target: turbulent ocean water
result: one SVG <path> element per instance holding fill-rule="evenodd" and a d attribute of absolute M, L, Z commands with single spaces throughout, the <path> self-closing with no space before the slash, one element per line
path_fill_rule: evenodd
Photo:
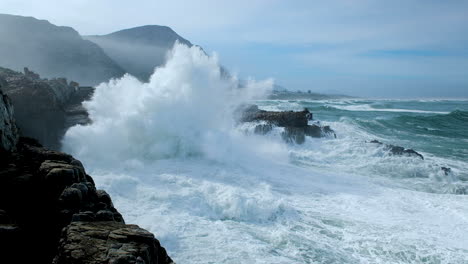
<path fill-rule="evenodd" d="M 216 57 L 208 57 L 199 49 L 176 45 L 166 66 L 156 70 L 149 83 L 143 83 L 130 76 L 99 85 L 92 100 L 85 104 L 93 121 L 92 125 L 70 128 L 64 140 L 64 149 L 82 160 L 100 188 L 107 190 L 128 223 L 135 223 L 154 232 L 176 263 L 468 263 L 468 100 L 373 100 L 369 99 L 306 101 L 282 101 L 260 100 L 272 85 L 270 81 L 250 81 L 240 90 L 237 80 L 222 78 Z M 336 138 L 308 138 L 303 145 L 287 144 L 281 138 L 281 127 L 264 136 L 253 134 L 254 124 L 237 125 L 232 115 L 239 104 L 252 102 L 267 110 L 301 110 L 306 106 L 314 115 L 315 122 L 330 126 L 336 131 Z M 418 150 L 425 158 L 391 155 L 381 146 L 368 142 L 374 140 Z M 451 173 L 445 174 L 440 167 L 451 167 Z"/>

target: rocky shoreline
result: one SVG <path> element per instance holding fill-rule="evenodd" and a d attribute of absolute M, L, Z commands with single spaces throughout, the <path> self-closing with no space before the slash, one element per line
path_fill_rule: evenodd
<path fill-rule="evenodd" d="M 13 107 L 8 97 L 0 90 L 0 232 L 0 263 L 53 263 L 57 264 L 74 263 L 87 264 L 96 263 L 174 263 L 153 234 L 135 225 L 127 225 L 121 215 L 113 205 L 111 198 L 105 191 L 96 189 L 93 179 L 86 172 L 82 163 L 68 154 L 44 148 L 36 139 L 20 137 L 13 116 Z"/>
<path fill-rule="evenodd" d="M 126 224 L 122 216 L 114 206 L 111 198 L 105 191 L 97 189 L 91 176 L 87 174 L 82 163 L 69 155 L 52 149 L 59 149 L 61 139 L 68 128 L 77 124 L 86 124 L 90 122 L 87 111 L 82 105 L 83 101 L 89 99 L 94 91 L 93 87 L 80 87 L 78 83 L 61 78 L 48 80 L 25 68 L 24 74 L 0 67 L 0 263 L 50 263 L 59 264 L 72 263 L 76 264 L 133 263 L 169 264 L 173 262 L 154 235 L 136 225 Z M 269 111 L 261 110 L 255 105 L 244 105 L 237 110 L 236 114 L 238 123 L 252 123 L 256 134 L 264 135 L 269 133 L 276 127 L 284 128 L 281 134 L 284 141 L 295 144 L 303 144 L 307 137 L 327 137 L 336 138 L 335 131 L 328 126 L 324 126 L 313 119 L 313 114 L 307 109 L 300 111 Z M 423 155 L 410 149 L 373 140 L 368 143 L 380 146 L 391 155 L 414 157 L 424 160 Z M 452 171 L 447 167 L 440 167 L 446 176 Z"/>

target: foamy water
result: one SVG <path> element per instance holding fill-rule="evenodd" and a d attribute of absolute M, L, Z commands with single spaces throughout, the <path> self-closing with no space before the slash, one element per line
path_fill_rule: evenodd
<path fill-rule="evenodd" d="M 455 193 L 465 186 L 464 178 L 467 174 L 463 146 L 443 154 L 406 136 L 419 130 L 404 132 L 397 122 L 403 108 L 412 115 L 452 112 L 451 106 L 441 108 L 425 105 L 391 105 L 387 102 L 327 101 L 314 102 L 284 101 L 259 101 L 260 107 L 271 110 L 296 110 L 306 107 L 312 108 L 315 117 L 336 130 L 337 139 L 308 139 L 304 145 L 288 145 L 281 140 L 279 127 L 266 136 L 254 135 L 249 124 L 237 126 L 232 117 L 234 109 L 240 104 L 253 101 L 271 88 L 271 81 L 249 82 L 246 88 L 238 89 L 236 80 L 221 77 L 217 59 L 205 55 L 200 49 L 176 45 L 169 58 L 167 65 L 156 70 L 149 83 L 142 83 L 130 76 L 99 86 L 92 100 L 85 104 L 94 123 L 88 126 L 78 126 L 69 130 L 64 140 L 64 149 L 83 161 L 99 187 L 108 191 L 128 223 L 135 223 L 155 233 L 177 263 L 465 263 L 468 258 L 468 196 Z M 419 147 L 425 159 L 391 156 L 381 147 L 366 142 L 373 139 Z M 439 166 L 451 166 L 453 174 L 446 176 L 441 171 Z M 412 122 L 427 128 L 427 123 L 411 117 L 403 122 Z M 378 126 L 403 132 L 378 132 Z M 449 136 L 439 140 L 439 144 L 452 144 Z M 351 109 L 339 109 L 347 105 L 366 105 Z M 427 137 L 438 130 L 420 130 L 427 132 Z M 379 111 L 367 111 L 375 106 Z M 375 112 L 380 116 L 370 116 Z"/>

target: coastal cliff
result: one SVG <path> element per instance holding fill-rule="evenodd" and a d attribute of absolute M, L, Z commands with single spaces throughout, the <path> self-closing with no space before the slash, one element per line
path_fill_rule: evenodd
<path fill-rule="evenodd" d="M 43 145 L 52 149 L 60 150 L 60 141 L 67 129 L 72 126 L 78 124 L 83 124 L 89 122 L 87 113 L 82 106 L 81 102 L 89 98 L 91 91 L 85 89 L 77 83 L 72 81 L 68 82 L 66 78 L 43 79 L 37 74 L 25 67 L 23 73 L 0 67 L 0 88 L 10 98 L 15 110 L 14 115 L 21 136 L 31 137 L 36 139 Z"/>
<path fill-rule="evenodd" d="M 57 264 L 74 263 L 90 264 L 107 263 L 141 263 L 164 264 L 173 262 L 154 235 L 134 225 L 125 224 L 123 217 L 113 205 L 112 200 L 105 191 L 97 189 L 91 176 L 87 174 L 82 163 L 67 154 L 45 148 L 34 139 L 19 137 L 13 115 L 14 111 L 8 97 L 0 89 L 0 251 L 0 263 L 53 263 Z"/>

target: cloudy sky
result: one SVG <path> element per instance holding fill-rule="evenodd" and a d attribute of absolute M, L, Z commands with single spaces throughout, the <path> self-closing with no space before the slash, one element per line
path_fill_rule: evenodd
<path fill-rule="evenodd" d="M 82 34 L 104 34 L 126 28 L 150 24 L 167 25 L 192 42 L 201 45 L 207 52 L 217 52 L 223 64 L 243 78 L 250 77 L 258 79 L 272 77 L 278 84 L 293 90 L 310 90 L 324 92 L 338 92 L 352 95 L 386 97 L 468 97 L 468 0 L 328 0 L 324 1 L 304 0 L 237 0 L 233 1 L 213 0 L 173 0 L 169 1 L 147 0 L 122 1 L 116 0 L 0 0 L 0 12 L 46 19 L 55 24 L 72 26 Z"/>

